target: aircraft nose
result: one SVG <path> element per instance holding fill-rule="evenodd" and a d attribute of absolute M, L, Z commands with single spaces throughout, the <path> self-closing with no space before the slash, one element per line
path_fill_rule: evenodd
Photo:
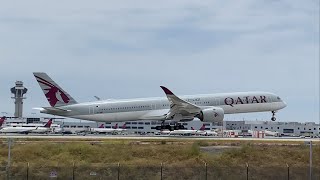
<path fill-rule="evenodd" d="M 283 102 L 283 107 L 284 109 L 287 105 L 287 104 L 284 100 Z"/>

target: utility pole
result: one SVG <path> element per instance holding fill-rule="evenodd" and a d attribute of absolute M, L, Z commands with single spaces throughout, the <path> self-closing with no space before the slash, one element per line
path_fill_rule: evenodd
<path fill-rule="evenodd" d="M 11 159 L 11 151 L 12 139 L 10 138 L 8 138 L 8 155 L 7 170 L 7 179 L 9 180 L 10 178 L 10 173 Z"/>
<path fill-rule="evenodd" d="M 311 152 L 309 152 L 310 156 L 309 158 L 310 158 L 309 162 L 310 160 L 309 164 L 310 162 L 309 167 L 310 165 L 309 174 L 309 179 L 312 180 L 312 142 L 311 139 L 309 143 L 310 147 L 309 145 L 310 149 L 309 151 Z"/>

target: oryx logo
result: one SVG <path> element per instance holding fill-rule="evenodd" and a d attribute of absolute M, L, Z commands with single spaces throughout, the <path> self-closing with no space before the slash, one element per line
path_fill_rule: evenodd
<path fill-rule="evenodd" d="M 45 94 L 46 97 L 52 107 L 53 107 L 57 104 L 58 100 L 60 102 L 69 103 L 70 100 L 68 96 L 60 89 L 48 81 L 44 79 L 37 76 L 35 76 L 38 82 L 48 87 L 49 88 L 44 88 L 42 89 L 48 91 Z"/>
<path fill-rule="evenodd" d="M 219 114 L 215 112 L 214 114 L 214 118 L 215 117 L 219 116 Z"/>

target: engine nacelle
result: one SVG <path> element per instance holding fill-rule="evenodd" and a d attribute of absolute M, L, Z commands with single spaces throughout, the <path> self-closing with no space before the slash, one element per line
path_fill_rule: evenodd
<path fill-rule="evenodd" d="M 198 117 L 201 120 L 199 121 L 206 122 L 222 122 L 224 118 L 224 110 L 222 108 L 218 107 L 215 107 L 211 108 L 203 109 L 200 113 Z"/>

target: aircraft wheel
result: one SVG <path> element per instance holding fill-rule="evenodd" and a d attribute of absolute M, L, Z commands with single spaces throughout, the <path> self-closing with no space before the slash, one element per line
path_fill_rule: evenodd
<path fill-rule="evenodd" d="M 174 126 L 167 125 L 165 129 L 169 129 L 167 130 L 171 131 L 175 130 Z"/>

